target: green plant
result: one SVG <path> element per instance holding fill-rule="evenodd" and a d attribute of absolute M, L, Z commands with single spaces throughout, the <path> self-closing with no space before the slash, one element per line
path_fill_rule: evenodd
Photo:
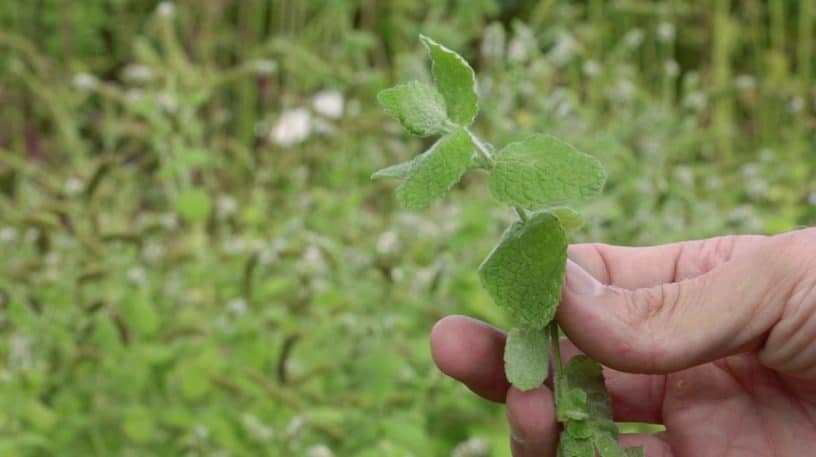
<path fill-rule="evenodd" d="M 396 192 L 398 202 L 407 209 L 425 208 L 452 188 L 468 170 L 487 171 L 490 191 L 496 199 L 511 206 L 520 218 L 504 234 L 478 269 L 481 282 L 495 303 L 509 312 L 514 323 L 508 334 L 504 358 L 507 378 L 517 389 L 530 390 L 542 384 L 548 376 L 550 351 L 553 364 L 557 420 L 564 425 L 558 452 L 563 456 L 634 456 L 644 454 L 641 448 L 621 449 L 617 441 L 618 429 L 612 419 L 611 408 L 600 365 L 584 355 L 573 357 L 564 367 L 561 362 L 558 327 L 554 319 L 560 300 L 566 270 L 568 237 L 582 223 L 578 213 L 564 205 L 591 198 L 600 193 L 607 175 L 599 161 L 552 136 L 536 134 L 497 150 L 474 134 L 471 128 L 479 110 L 475 72 L 465 60 L 455 52 L 425 36 L 419 36 L 432 61 L 433 85 L 415 81 L 384 90 L 378 95 L 379 103 L 411 133 L 420 137 L 441 136 L 429 149 L 412 160 L 377 171 L 372 177 L 393 177 L 402 181 Z"/>

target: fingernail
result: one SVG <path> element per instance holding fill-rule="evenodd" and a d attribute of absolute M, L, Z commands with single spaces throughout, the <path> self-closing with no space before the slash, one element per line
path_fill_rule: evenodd
<path fill-rule="evenodd" d="M 566 276 L 566 286 L 569 291 L 578 295 L 597 295 L 602 291 L 603 286 L 598 280 L 593 277 L 577 264 L 570 260 L 567 261 Z"/>

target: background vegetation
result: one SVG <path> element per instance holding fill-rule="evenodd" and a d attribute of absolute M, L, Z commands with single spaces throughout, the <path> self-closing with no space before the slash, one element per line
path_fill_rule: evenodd
<path fill-rule="evenodd" d="M 578 239 L 629 244 L 653 243 L 726 233 L 782 231 L 816 222 L 814 40 L 814 0 L 672 1 L 390 0 L 180 0 L 175 3 L 146 0 L 41 0 L 0 2 L 0 456 L 486 456 L 508 456 L 502 409 L 478 400 L 434 369 L 427 350 L 427 334 L 434 320 L 453 311 L 466 313 L 501 325 L 506 322 L 479 286 L 475 268 L 512 217 L 486 194 L 479 175 L 470 176 L 450 198 L 421 213 L 396 209 L 389 182 L 370 182 L 371 171 L 421 152 L 421 140 L 404 135 L 376 106 L 375 93 L 396 81 L 428 78 L 428 66 L 416 36 L 422 31 L 466 55 L 476 65 L 484 104 L 476 129 L 499 144 L 535 131 L 552 132 L 602 159 L 611 175 L 603 198 L 581 211 L 590 219 Z"/>

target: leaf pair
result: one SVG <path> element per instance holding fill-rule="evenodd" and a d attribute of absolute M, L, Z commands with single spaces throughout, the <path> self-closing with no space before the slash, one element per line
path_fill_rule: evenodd
<path fill-rule="evenodd" d="M 383 90 L 378 96 L 379 102 L 387 112 L 400 121 L 404 128 L 413 134 L 424 137 L 436 135 L 445 135 L 428 150 L 411 161 L 383 169 L 373 174 L 371 178 L 394 177 L 403 181 L 397 190 L 397 199 L 404 208 L 419 209 L 429 206 L 433 200 L 441 197 L 458 182 L 470 165 L 474 147 L 471 139 L 465 128 L 473 122 L 478 112 L 478 97 L 474 71 L 460 55 L 427 37 L 421 36 L 421 40 L 427 49 L 432 61 L 432 71 L 436 87 L 416 81 Z"/>
<path fill-rule="evenodd" d="M 571 358 L 558 380 L 556 380 L 556 413 L 558 421 L 564 424 L 559 443 L 559 457 L 595 457 L 596 453 L 602 457 L 643 457 L 643 449 L 639 447 L 623 449 L 618 442 L 618 429 L 612 418 L 611 404 L 605 386 L 601 366 L 590 358 L 582 354 Z"/>

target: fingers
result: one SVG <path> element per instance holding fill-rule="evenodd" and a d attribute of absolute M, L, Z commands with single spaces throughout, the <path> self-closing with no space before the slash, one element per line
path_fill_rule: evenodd
<path fill-rule="evenodd" d="M 709 260 L 683 260 L 683 253 L 675 254 L 676 272 L 691 271 L 691 265 L 705 273 L 678 282 L 662 283 L 656 286 L 631 289 L 604 285 L 574 262 L 569 262 L 562 303 L 558 313 L 559 322 L 572 341 L 589 354 L 606 365 L 624 371 L 646 373 L 665 373 L 682 369 L 761 346 L 763 335 L 779 318 L 790 287 L 789 280 L 780 274 L 784 262 L 765 237 L 746 245 L 740 238 L 730 242 L 714 241 L 711 247 L 694 247 L 697 252 L 720 252 L 708 256 Z M 610 280 L 626 285 L 643 284 L 679 276 L 666 268 L 667 261 L 658 261 L 649 254 L 648 258 L 657 262 L 653 267 L 623 261 L 614 255 L 607 258 L 603 267 L 591 263 L 591 268 L 603 268 Z M 628 273 L 617 273 L 627 267 L 639 270 Z M 640 273 L 644 276 L 639 280 L 632 276 Z"/>
<path fill-rule="evenodd" d="M 503 351 L 505 338 L 502 332 L 477 320 L 463 316 L 449 316 L 439 321 L 434 327 L 431 334 L 431 347 L 434 360 L 443 372 L 465 384 L 473 391 L 486 399 L 498 402 L 504 402 L 507 396 L 508 408 L 512 390 L 508 392 L 509 384 L 504 375 Z M 658 423 L 662 422 L 661 413 L 665 381 L 663 376 L 636 375 L 609 370 L 605 370 L 606 380 L 612 402 L 616 420 Z M 566 339 L 561 339 L 562 356 L 565 361 L 579 353 L 578 349 Z"/>
<path fill-rule="evenodd" d="M 514 457 L 555 457 L 559 430 L 556 422 L 552 391 L 544 385 L 535 389 L 524 392 L 511 387 L 507 393 L 506 401 L 507 405 L 507 414 L 511 432 L 511 447 Z"/>
<path fill-rule="evenodd" d="M 449 316 L 436 323 L 431 332 L 431 346 L 432 356 L 437 366 L 445 373 L 463 383 L 474 392 L 486 399 L 497 402 L 504 402 L 510 385 L 505 378 L 503 356 L 505 336 L 502 332 L 480 321 L 464 316 Z"/>
<path fill-rule="evenodd" d="M 649 247 L 627 247 L 593 243 L 569 245 L 568 257 L 602 283 L 628 289 L 644 288 L 691 278 L 707 272 L 719 265 L 752 249 L 760 242 L 767 240 L 764 236 L 745 235 L 717 237 L 705 240 L 688 241 Z"/>

